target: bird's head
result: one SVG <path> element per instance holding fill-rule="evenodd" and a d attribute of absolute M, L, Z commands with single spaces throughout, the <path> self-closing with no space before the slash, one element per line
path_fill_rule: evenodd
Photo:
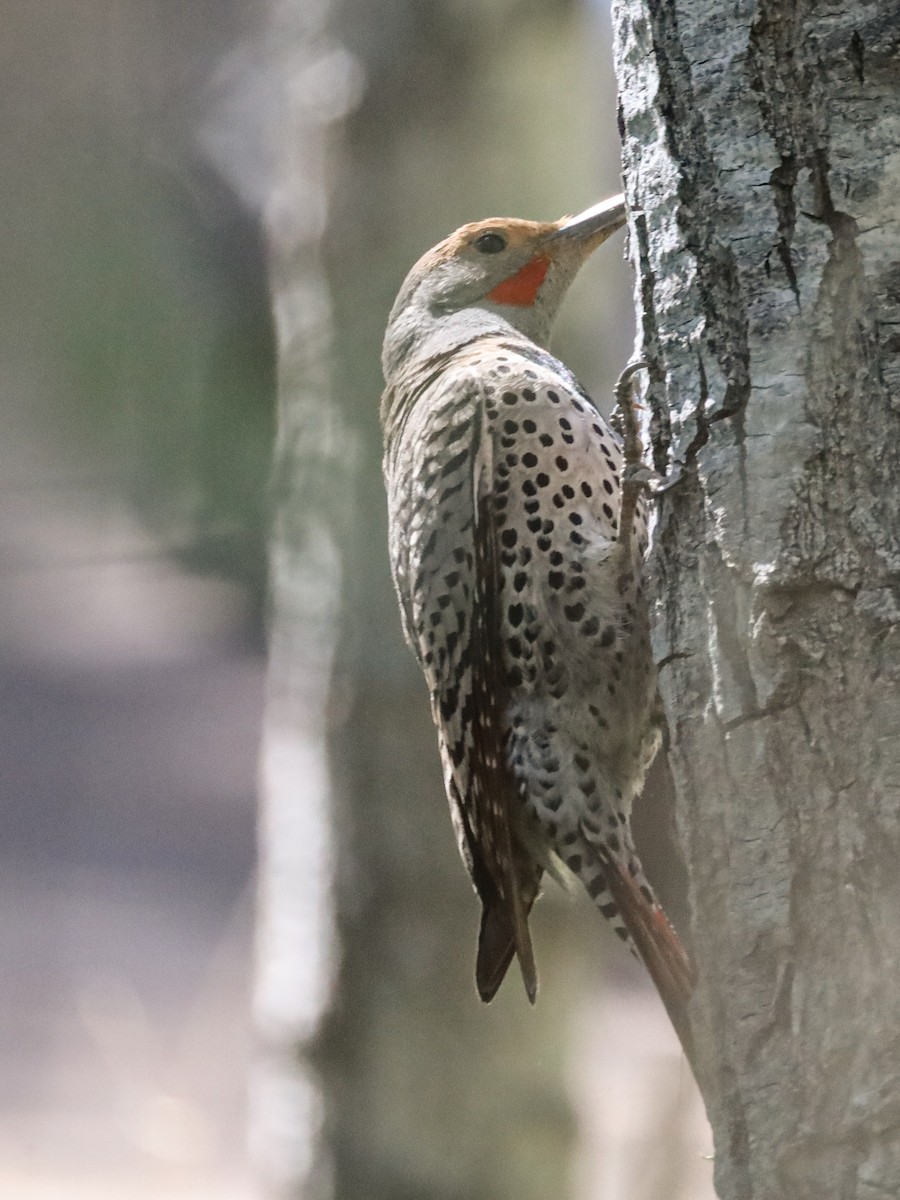
<path fill-rule="evenodd" d="M 467 341 L 480 331 L 515 329 L 542 345 L 548 340 L 550 328 L 564 294 L 587 256 L 625 222 L 624 197 L 620 195 L 602 202 L 573 217 L 547 223 L 502 217 L 464 225 L 426 253 L 409 272 L 391 312 L 384 343 L 383 362 L 386 379 L 410 356 Z"/>

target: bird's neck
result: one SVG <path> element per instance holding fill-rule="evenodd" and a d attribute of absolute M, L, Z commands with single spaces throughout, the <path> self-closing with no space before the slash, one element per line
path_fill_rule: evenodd
<path fill-rule="evenodd" d="M 455 356 L 482 339 L 499 337 L 508 340 L 524 342 L 532 341 L 517 326 L 490 308 L 471 307 L 424 322 L 419 320 L 411 324 L 405 336 L 401 320 L 395 321 L 385 341 L 383 360 L 386 386 L 382 399 L 381 417 L 387 444 L 391 441 L 418 398 L 438 375 L 445 371 Z"/>
<path fill-rule="evenodd" d="M 514 309 L 507 315 L 501 306 L 486 303 L 482 305 L 466 307 L 455 312 L 437 315 L 423 308 L 411 307 L 397 316 L 388 329 L 383 350 L 383 364 L 385 379 L 389 387 L 396 386 L 402 377 L 414 376 L 437 355 L 449 354 L 483 336 L 525 337 L 544 345 L 550 329 L 544 329 L 541 320 L 534 321 L 535 328 L 522 328 L 526 315 Z"/>

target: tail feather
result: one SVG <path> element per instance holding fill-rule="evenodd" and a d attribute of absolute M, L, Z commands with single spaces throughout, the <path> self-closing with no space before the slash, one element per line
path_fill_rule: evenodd
<path fill-rule="evenodd" d="M 537 992 L 537 975 L 528 925 L 528 915 L 532 903 L 526 905 L 519 900 L 520 911 L 511 918 L 509 906 L 500 902 L 485 902 L 483 907 L 476 962 L 476 985 L 481 999 L 486 1003 L 492 1000 L 502 982 L 514 954 L 518 957 L 527 996 L 531 1004 L 535 1003 Z"/>
<path fill-rule="evenodd" d="M 515 951 L 515 944 L 512 929 L 501 908 L 485 905 L 483 909 L 478 941 L 476 964 L 476 985 L 481 1000 L 487 1003 L 492 1000 L 504 978 Z"/>
<path fill-rule="evenodd" d="M 624 866 L 609 854 L 603 854 L 604 874 L 608 888 L 623 923 L 660 996 L 689 1059 L 692 1047 L 688 1005 L 694 987 L 696 976 L 693 963 L 675 930 L 658 904 L 647 899 L 639 883 Z"/>

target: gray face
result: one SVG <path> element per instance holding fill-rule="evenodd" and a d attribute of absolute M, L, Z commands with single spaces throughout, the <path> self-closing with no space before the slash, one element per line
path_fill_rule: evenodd
<path fill-rule="evenodd" d="M 552 323 L 565 292 L 587 255 L 624 222 L 624 204 L 619 196 L 572 218 L 549 224 L 502 217 L 463 226 L 421 258 L 406 277 L 392 310 L 384 342 L 383 367 L 388 380 L 413 353 L 431 353 L 442 337 L 449 345 L 466 340 L 475 327 L 498 331 L 510 326 L 541 345 L 546 345 Z"/>

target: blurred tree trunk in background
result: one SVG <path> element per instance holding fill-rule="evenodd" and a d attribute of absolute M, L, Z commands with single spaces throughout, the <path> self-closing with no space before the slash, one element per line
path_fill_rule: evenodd
<path fill-rule="evenodd" d="M 256 1008 L 260 1050 L 252 1088 L 250 1145 L 267 1196 L 330 1196 L 329 1166 L 322 1139 L 323 1103 L 330 1087 L 326 1072 L 324 1090 L 308 1056 L 333 997 L 335 954 L 332 811 L 326 735 L 356 447 L 334 401 L 332 381 L 332 325 L 329 295 L 320 250 L 328 203 L 326 175 L 330 127 L 353 99 L 353 63 L 326 33 L 327 7 L 270 0 L 262 61 L 255 64 L 250 78 L 267 81 L 271 92 L 268 130 L 272 157 L 265 220 L 270 242 L 270 280 L 277 338 L 278 413 L 273 475 L 273 513 L 270 546 L 271 623 L 268 686 L 262 750 Z"/>
<path fill-rule="evenodd" d="M 724 6 L 716 0 L 619 0 L 615 22 L 627 186 L 636 214 L 631 233 L 659 461 L 687 462 L 686 478 L 662 500 L 656 559 L 659 657 L 672 657 L 662 677 L 671 727 L 681 832 L 690 872 L 700 981 L 694 1006 L 698 1075 L 715 1133 L 717 1187 L 723 1200 L 840 1200 L 900 1194 L 900 1112 L 896 1095 L 900 1050 L 900 825 L 900 693 L 898 685 L 900 478 L 897 341 L 900 244 L 900 73 L 897 52 L 900 6 L 893 0 L 815 5 L 779 0 Z"/>

